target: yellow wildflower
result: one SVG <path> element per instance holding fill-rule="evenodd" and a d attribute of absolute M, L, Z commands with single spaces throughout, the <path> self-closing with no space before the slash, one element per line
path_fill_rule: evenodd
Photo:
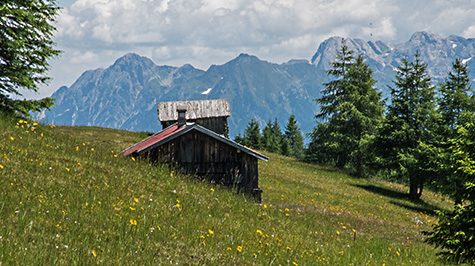
<path fill-rule="evenodd" d="M 139 199 L 138 198 L 134 198 L 134 201 L 138 203 L 139 201 Z"/>
<path fill-rule="evenodd" d="M 91 252 L 94 257 L 98 256 L 97 255 L 96 251 L 93 249 Z"/>
<path fill-rule="evenodd" d="M 211 235 L 215 234 L 213 233 L 215 232 L 210 229 L 208 229 L 209 234 Z"/>
<path fill-rule="evenodd" d="M 238 252 L 242 252 L 242 248 L 244 247 L 241 246 L 237 246 L 237 250 Z"/>
<path fill-rule="evenodd" d="M 3 169 L 5 167 L 2 165 L 0 165 L 0 169 Z"/>
<path fill-rule="evenodd" d="M 137 225 L 137 221 L 134 219 L 130 219 L 130 223 L 133 225 Z"/>
<path fill-rule="evenodd" d="M 256 232 L 260 235 L 263 235 L 262 231 L 258 229 Z"/>

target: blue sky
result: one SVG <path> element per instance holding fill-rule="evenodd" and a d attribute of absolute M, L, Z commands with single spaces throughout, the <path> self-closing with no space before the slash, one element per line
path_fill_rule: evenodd
<path fill-rule="evenodd" d="M 57 19 L 55 41 L 64 54 L 50 61 L 52 69 L 49 74 L 53 79 L 48 86 L 42 86 L 37 94 L 25 93 L 26 98 L 39 98 L 49 96 L 62 85 L 70 86 L 86 70 L 108 67 L 119 57 L 129 52 L 134 52 L 150 58 L 158 65 L 181 66 L 188 63 L 205 71 L 211 64 L 222 64 L 244 53 L 255 55 L 261 59 L 276 63 L 282 63 L 294 59 L 310 59 L 322 41 L 335 35 L 350 38 L 359 38 L 369 41 L 381 40 L 393 44 L 406 42 L 415 31 L 429 31 L 443 36 L 458 35 L 468 38 L 475 38 L 475 0 L 299 0 L 93 0 L 58 0 L 57 4 L 63 8 Z"/>

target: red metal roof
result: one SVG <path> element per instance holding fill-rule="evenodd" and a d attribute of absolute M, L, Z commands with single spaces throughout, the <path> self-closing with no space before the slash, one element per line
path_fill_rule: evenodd
<path fill-rule="evenodd" d="M 158 133 L 157 133 L 142 141 L 128 148 L 121 153 L 123 156 L 127 156 L 131 154 L 136 151 L 139 151 L 156 143 L 164 139 L 181 131 L 187 127 L 186 125 L 181 127 L 179 127 L 175 124 Z"/>

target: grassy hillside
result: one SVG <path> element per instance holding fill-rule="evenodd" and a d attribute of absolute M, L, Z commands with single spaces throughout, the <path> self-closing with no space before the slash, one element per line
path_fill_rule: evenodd
<path fill-rule="evenodd" d="M 120 264 L 209 265 L 439 265 L 434 248 L 422 242 L 421 230 L 429 230 L 436 219 L 432 214 L 433 209 L 451 208 L 451 203 L 428 191 L 419 202 L 409 201 L 405 196 L 406 188 L 399 185 L 354 178 L 333 170 L 298 162 L 289 158 L 266 153 L 271 158 L 269 162 L 260 162 L 260 185 L 264 192 L 262 205 L 225 188 L 197 181 L 190 177 L 178 174 L 164 166 L 155 166 L 144 162 L 116 156 L 118 152 L 144 138 L 146 134 L 91 127 L 56 127 L 0 118 L 0 232 L 0 265 L 20 264 L 25 265 L 90 265 L 95 264 L 116 265 Z"/>

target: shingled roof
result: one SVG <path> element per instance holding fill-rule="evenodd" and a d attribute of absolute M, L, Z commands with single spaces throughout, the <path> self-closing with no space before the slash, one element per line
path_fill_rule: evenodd
<path fill-rule="evenodd" d="M 180 101 L 162 102 L 158 103 L 158 113 L 160 122 L 173 121 L 177 121 L 178 118 L 177 107 L 186 107 L 186 120 L 194 120 L 202 118 L 219 117 L 229 117 L 231 116 L 229 103 L 227 99 L 220 99 L 218 100 L 210 100 L 188 101 Z"/>
<path fill-rule="evenodd" d="M 121 152 L 121 155 L 126 156 L 130 155 L 134 153 L 139 154 L 139 155 L 147 152 L 184 134 L 192 130 L 196 130 L 218 140 L 236 148 L 246 153 L 259 159 L 267 162 L 269 158 L 259 153 L 239 144 L 208 129 L 197 124 L 193 123 L 189 123 L 185 125 L 180 127 L 176 124 L 173 125 L 132 146 Z"/>

